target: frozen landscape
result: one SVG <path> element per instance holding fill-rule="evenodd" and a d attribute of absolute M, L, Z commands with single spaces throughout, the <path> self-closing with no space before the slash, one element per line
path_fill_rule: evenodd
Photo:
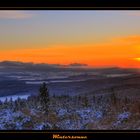
<path fill-rule="evenodd" d="M 58 129 L 66 130 L 68 129 L 73 130 L 77 130 L 108 129 L 140 129 L 140 83 L 140 73 L 139 69 L 106 68 L 89 68 L 85 66 L 81 65 L 62 66 L 60 65 L 38 64 L 15 62 L 5 61 L 0 63 L 0 129 L 3 130 L 15 129 L 16 130 L 40 130 L 49 129 L 54 130 Z M 44 114 L 40 109 L 41 104 L 40 104 L 38 96 L 40 87 L 43 82 L 45 82 L 49 91 L 49 110 L 47 114 Z"/>

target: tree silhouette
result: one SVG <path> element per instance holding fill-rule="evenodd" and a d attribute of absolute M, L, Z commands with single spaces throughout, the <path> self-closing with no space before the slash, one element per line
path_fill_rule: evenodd
<path fill-rule="evenodd" d="M 48 113 L 49 105 L 49 94 L 47 86 L 45 82 L 43 82 L 43 83 L 40 87 L 39 92 L 40 92 L 39 96 L 41 105 L 41 109 L 46 113 Z"/>
<path fill-rule="evenodd" d="M 111 101 L 115 106 L 117 102 L 117 98 L 115 93 L 114 88 L 111 88 Z"/>

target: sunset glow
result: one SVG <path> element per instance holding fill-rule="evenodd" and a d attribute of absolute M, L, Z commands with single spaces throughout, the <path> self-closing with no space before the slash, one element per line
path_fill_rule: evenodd
<path fill-rule="evenodd" d="M 134 58 L 135 60 L 140 61 L 140 58 Z"/>
<path fill-rule="evenodd" d="M 48 11 L 36 12 L 23 11 L 12 13 L 12 17 L 10 20 L 8 17 L 8 12 L 4 12 L 0 11 L 0 21 L 1 19 L 0 28 L 1 31 L 0 36 L 0 61 L 8 60 L 13 61 L 31 62 L 38 63 L 61 64 L 66 65 L 72 63 L 81 63 L 86 64 L 90 66 L 97 67 L 107 67 L 111 66 L 124 67 L 135 67 L 140 68 L 140 32 L 139 28 L 140 22 L 140 17 L 129 14 L 125 11 L 114 12 L 108 11 L 93 11 L 89 12 L 85 11 L 71 11 Z M 107 19 L 102 18 L 105 16 Z M 131 21 L 133 18 L 133 22 Z M 133 30 L 131 29 L 133 26 Z"/>

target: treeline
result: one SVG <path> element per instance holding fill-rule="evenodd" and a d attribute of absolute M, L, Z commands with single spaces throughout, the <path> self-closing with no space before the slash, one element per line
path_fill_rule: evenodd
<path fill-rule="evenodd" d="M 0 109 L 8 109 L 6 108 L 10 109 L 15 112 L 25 108 L 31 109 L 32 108 L 38 109 L 44 111 L 45 113 L 48 112 L 49 104 L 49 94 L 48 89 L 46 85 L 46 83 L 44 83 L 40 86 L 39 93 L 38 95 L 34 95 L 34 96 L 32 95 L 30 96 L 26 99 L 21 99 L 19 96 L 17 100 L 13 101 L 12 96 L 9 101 L 7 98 L 6 98 L 4 102 L 0 101 Z"/>
<path fill-rule="evenodd" d="M 133 125 L 139 121 L 140 113 L 140 102 L 139 98 L 132 98 L 129 96 L 125 96 L 117 94 L 117 91 L 112 87 L 107 93 L 103 94 L 94 93 L 74 96 L 68 95 L 55 96 L 57 95 L 50 96 L 46 83 L 43 83 L 39 89 L 38 94 L 29 96 L 27 99 L 21 99 L 19 98 L 13 102 L 12 98 L 9 100 L 7 99 L 3 102 L 0 101 L 0 112 L 3 119 L 0 122 L 0 126 L 5 124 L 3 128 L 10 129 L 19 129 L 19 125 L 21 121 L 23 122 L 21 125 L 23 129 L 37 129 L 41 130 L 46 129 L 63 129 L 71 127 L 71 129 L 95 129 L 104 127 L 108 129 L 113 129 L 122 128 L 121 125 L 125 128 L 127 123 L 129 129 Z M 117 115 L 125 113 L 123 114 L 131 114 L 131 117 L 126 119 L 121 120 L 117 120 Z M 8 118 L 3 116 L 10 113 L 9 112 L 13 113 L 13 121 L 4 121 Z M 18 116 L 19 111 L 23 116 Z M 116 126 L 112 125 L 117 121 Z M 16 113 L 18 117 L 14 117 Z M 14 122 L 11 125 L 10 122 Z M 138 126 L 134 126 L 135 129 Z"/>
<path fill-rule="evenodd" d="M 36 95 L 32 95 L 27 98 L 29 99 L 22 99 L 18 98 L 17 100 L 13 101 L 12 98 L 8 101 L 7 98 L 4 102 L 0 101 L 0 109 L 4 109 L 8 108 L 15 112 L 18 111 L 20 111 L 22 109 L 33 109 L 33 108 L 43 112 L 44 114 L 48 114 L 49 112 L 49 110 L 55 110 L 58 108 L 65 108 L 73 110 L 81 108 L 88 108 L 88 107 L 102 110 L 104 113 L 105 114 L 106 114 L 111 111 L 117 112 L 122 111 L 128 111 L 135 107 L 135 110 L 137 110 L 137 112 L 140 112 L 140 101 L 129 97 L 118 96 L 116 92 L 113 88 L 106 94 L 98 95 L 98 93 L 96 94 L 84 95 L 80 96 L 81 95 L 73 96 L 68 95 L 56 96 L 55 95 L 51 96 L 49 95 L 49 91 L 45 82 L 40 86 L 39 93 Z"/>

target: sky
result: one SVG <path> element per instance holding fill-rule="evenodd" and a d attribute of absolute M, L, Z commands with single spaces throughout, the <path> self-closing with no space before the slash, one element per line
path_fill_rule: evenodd
<path fill-rule="evenodd" d="M 13 61 L 32 62 L 37 63 L 60 64 L 66 65 L 73 63 L 79 63 L 86 64 L 90 67 L 133 67 L 140 68 L 140 11 L 136 10 L 81 10 L 19 10 L 13 11 L 0 10 L 0 61 L 6 61 L 4 60 Z"/>

